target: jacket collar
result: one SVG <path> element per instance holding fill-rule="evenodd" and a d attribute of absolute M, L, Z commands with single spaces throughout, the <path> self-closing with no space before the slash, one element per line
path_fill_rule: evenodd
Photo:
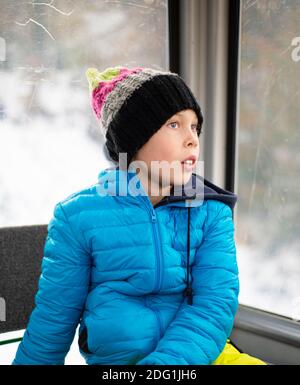
<path fill-rule="evenodd" d="M 171 191 L 169 196 L 165 196 L 161 201 L 154 206 L 155 208 L 166 204 L 174 206 L 187 206 L 188 201 L 190 206 L 199 206 L 206 200 L 216 200 L 221 201 L 228 205 L 233 212 L 233 210 L 238 198 L 237 195 L 212 183 L 198 174 L 193 173 L 190 180 L 186 185 L 178 186 L 174 186 Z M 108 195 L 116 195 L 120 196 L 124 195 L 136 197 L 138 195 L 147 195 L 143 188 L 137 173 L 132 170 L 121 170 L 119 166 L 103 169 L 98 176 L 98 192 Z"/>

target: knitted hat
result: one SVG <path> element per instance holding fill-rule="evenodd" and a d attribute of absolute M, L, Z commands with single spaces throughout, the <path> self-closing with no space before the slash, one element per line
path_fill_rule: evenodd
<path fill-rule="evenodd" d="M 87 68 L 86 75 L 91 93 L 91 104 L 94 112 L 101 126 L 102 132 L 106 139 L 106 148 L 112 160 L 119 162 L 119 152 L 127 153 L 127 159 L 128 165 L 136 153 L 169 118 L 181 110 L 193 109 L 198 117 L 198 136 L 201 131 L 203 120 L 201 109 L 190 89 L 179 75 L 171 72 L 142 67 L 129 68 L 118 66 L 106 68 L 102 73 L 95 68 Z"/>

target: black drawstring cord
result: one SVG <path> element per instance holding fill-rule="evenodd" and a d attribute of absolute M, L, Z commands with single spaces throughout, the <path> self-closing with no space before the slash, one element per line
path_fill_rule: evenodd
<path fill-rule="evenodd" d="M 189 271 L 190 267 L 189 263 L 190 251 L 190 207 L 188 207 L 188 224 L 187 243 L 187 286 L 184 291 L 184 296 L 188 296 L 188 304 L 192 305 L 193 303 L 193 291 L 191 285 L 190 287 L 189 278 Z"/>
<path fill-rule="evenodd" d="M 229 337 L 229 343 L 239 351 L 240 353 L 244 353 L 237 345 L 233 343 L 231 339 Z"/>

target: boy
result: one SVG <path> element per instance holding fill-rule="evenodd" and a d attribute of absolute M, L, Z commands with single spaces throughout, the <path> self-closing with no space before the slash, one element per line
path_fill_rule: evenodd
<path fill-rule="evenodd" d="M 63 364 L 79 322 L 79 349 L 88 364 L 181 365 L 233 363 L 236 358 L 241 363 L 264 364 L 258 359 L 246 355 L 242 356 L 228 341 L 238 304 L 239 285 L 232 215 L 237 196 L 216 186 L 193 173 L 197 164 L 199 152 L 199 140 L 203 119 L 200 107 L 189 88 L 177 74 L 143 67 L 127 68 L 119 66 L 100 72 L 92 68 L 86 72 L 92 94 L 92 106 L 105 137 L 108 156 L 119 166 L 101 171 L 98 183 L 71 195 L 56 205 L 53 218 L 49 223 L 38 293 L 35 298 L 36 306 L 31 315 L 23 340 L 19 347 L 13 364 Z M 155 160 L 165 168 L 152 167 Z M 120 156 L 125 154 L 127 158 L 125 165 Z"/>

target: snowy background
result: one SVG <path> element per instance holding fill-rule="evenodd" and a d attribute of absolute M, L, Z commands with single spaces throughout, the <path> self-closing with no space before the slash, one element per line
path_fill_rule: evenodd
<path fill-rule="evenodd" d="M 1 163 L 0 182 L 0 207 L 1 211 L 0 222 L 1 227 L 48 223 L 56 203 L 70 194 L 97 181 L 97 175 L 103 167 L 107 167 L 111 164 L 105 157 L 103 151 L 103 143 L 100 137 L 96 139 L 92 134 L 91 113 L 85 113 L 85 109 L 89 95 L 80 89 L 74 90 L 69 79 L 69 73 L 60 72 L 56 76 L 55 82 L 43 82 L 38 85 L 25 84 L 19 93 L 19 85 L 21 81 L 16 74 L 1 72 L 0 77 L 0 84 L 6 91 L 2 98 L 6 113 L 10 118 L 0 120 L 0 159 Z M 39 101 L 40 114 L 36 116 L 26 116 L 24 99 L 27 100 L 32 92 Z M 68 101 L 72 97 L 72 107 L 68 112 Z"/>
<path fill-rule="evenodd" d="M 84 359 L 81 355 L 78 348 L 78 334 L 79 326 L 76 331 L 74 339 L 69 351 L 65 358 L 65 365 L 87 365 Z M 16 342 L 4 345 L 0 345 L 0 365 L 11 365 L 11 364 L 15 357 L 19 342 Z M 6 333 L 1 335 L 0 341 L 8 340 L 16 338 L 19 338 L 23 336 L 25 330 L 19 330 L 21 331 Z"/>

